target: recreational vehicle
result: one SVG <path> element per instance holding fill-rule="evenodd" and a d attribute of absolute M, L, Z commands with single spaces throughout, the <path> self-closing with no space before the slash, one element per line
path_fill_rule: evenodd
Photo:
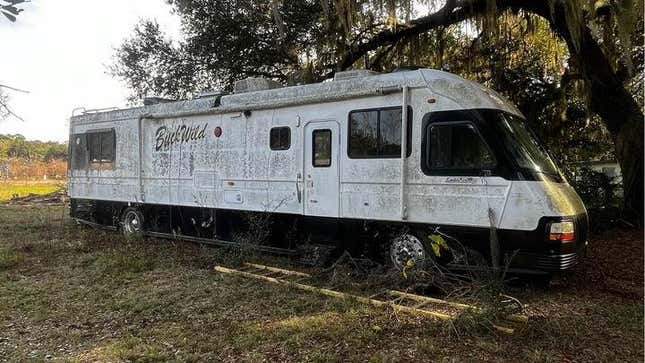
<path fill-rule="evenodd" d="M 387 259 L 400 268 L 408 262 L 437 258 L 430 237 L 437 231 L 485 257 L 491 257 L 489 238 L 494 231 L 502 257 L 511 258 L 510 267 L 518 271 L 548 273 L 573 268 L 587 241 L 588 220 L 584 204 L 562 175 L 548 153 L 527 126 L 520 111 L 496 92 L 442 70 L 418 69 L 383 74 L 366 71 L 338 72 L 334 78 L 317 84 L 284 87 L 270 80 L 254 78 L 238 82 L 231 94 L 211 92 L 183 101 L 150 100 L 137 108 L 76 112 L 70 122 L 69 194 L 73 219 L 122 231 L 129 235 L 170 236 L 219 244 L 232 244 L 245 228 L 265 228 L 264 250 L 295 252 L 300 244 L 329 245 L 355 253 L 387 247 Z M 259 226 L 248 219 L 270 221 Z"/>

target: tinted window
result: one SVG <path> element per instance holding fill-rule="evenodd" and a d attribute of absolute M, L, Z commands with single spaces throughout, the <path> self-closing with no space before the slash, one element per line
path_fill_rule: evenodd
<path fill-rule="evenodd" d="M 351 111 L 349 118 L 349 135 L 348 156 L 351 158 L 399 158 L 401 153 L 401 141 L 402 107 L 360 111 Z M 408 109 L 407 152 L 408 157 L 411 152 L 411 137 L 412 113 L 411 108 Z"/>
<path fill-rule="evenodd" d="M 101 146 L 100 133 L 88 133 L 87 136 L 88 141 L 89 159 L 91 163 L 99 163 L 101 160 Z"/>
<path fill-rule="evenodd" d="M 115 133 L 113 129 L 108 131 L 94 132 L 90 132 L 85 135 L 87 140 L 87 152 L 89 156 L 89 162 L 94 165 L 106 164 L 109 168 L 109 164 L 113 162 L 115 157 Z"/>
<path fill-rule="evenodd" d="M 70 139 L 70 144 L 71 156 L 70 160 L 71 164 L 71 168 L 74 170 L 85 169 L 87 165 L 88 155 L 87 155 L 86 134 L 74 134 Z"/>
<path fill-rule="evenodd" d="M 113 162 L 114 158 L 115 139 L 113 130 L 108 132 L 101 133 L 101 162 Z"/>
<path fill-rule="evenodd" d="M 326 129 L 324 130 L 314 130 L 312 136 L 313 141 L 312 144 L 313 153 L 312 162 L 314 167 L 328 167 L 331 165 L 332 155 L 332 137 L 331 130 Z"/>
<path fill-rule="evenodd" d="M 290 147 L 290 127 L 279 127 L 277 128 L 272 128 L 270 131 L 270 148 L 273 150 L 288 150 Z"/>
<path fill-rule="evenodd" d="M 378 156 L 379 154 L 378 131 L 378 111 L 366 111 L 364 112 L 352 112 L 350 115 L 350 141 L 348 155 L 353 158 L 358 158 Z"/>
<path fill-rule="evenodd" d="M 472 124 L 468 123 L 457 123 L 455 124 L 432 125 L 427 128 L 426 156 L 427 168 L 430 170 L 441 170 L 445 171 L 450 170 L 473 171 L 488 169 L 492 169 L 495 165 L 495 160 L 490 150 Z"/>

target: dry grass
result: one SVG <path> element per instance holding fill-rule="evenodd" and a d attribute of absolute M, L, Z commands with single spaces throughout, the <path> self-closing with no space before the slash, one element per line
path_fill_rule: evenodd
<path fill-rule="evenodd" d="M 0 180 L 0 201 L 9 200 L 15 195 L 22 197 L 26 196 L 30 194 L 43 195 L 51 193 L 64 188 L 65 182 L 58 180 L 41 180 L 37 181 L 21 180 Z"/>
<path fill-rule="evenodd" d="M 0 360 L 16 361 L 54 359 L 66 361 L 299 361 L 361 361 L 381 362 L 404 361 L 643 361 L 643 300 L 633 300 L 561 279 L 550 292 L 518 288 L 514 293 L 529 302 L 533 322 L 513 337 L 497 336 L 487 331 L 459 329 L 459 335 L 446 323 L 391 312 L 281 287 L 219 274 L 212 270 L 216 264 L 233 264 L 240 259 L 236 252 L 158 240 L 127 241 L 115 233 L 97 231 L 72 224 L 63 207 L 0 207 Z M 286 262 L 261 256 L 265 263 L 277 265 Z"/>

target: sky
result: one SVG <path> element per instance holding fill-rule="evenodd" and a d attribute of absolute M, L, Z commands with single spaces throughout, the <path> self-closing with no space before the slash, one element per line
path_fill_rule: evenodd
<path fill-rule="evenodd" d="M 24 10 L 14 24 L 0 15 L 0 83 L 29 91 L 29 94 L 8 91 L 11 98 L 9 104 L 13 111 L 25 120 L 24 122 L 11 117 L 0 122 L 0 134 L 23 134 L 28 140 L 66 141 L 68 137 L 68 120 L 74 108 L 81 107 L 88 109 L 111 107 L 125 107 L 129 92 L 124 83 L 107 74 L 107 66 L 112 63 L 115 50 L 131 33 L 140 18 L 156 19 L 162 29 L 173 39 L 181 36 L 179 17 L 171 13 L 171 7 L 163 0 L 30 0 L 32 2 L 21 5 Z"/>

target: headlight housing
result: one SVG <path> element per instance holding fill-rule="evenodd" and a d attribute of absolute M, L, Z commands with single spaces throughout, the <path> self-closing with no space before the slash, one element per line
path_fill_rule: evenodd
<path fill-rule="evenodd" d="M 549 234 L 549 241 L 553 241 L 570 242 L 576 239 L 575 229 L 575 225 L 573 221 L 567 220 L 566 221 L 554 222 L 550 223 L 548 230 Z"/>

